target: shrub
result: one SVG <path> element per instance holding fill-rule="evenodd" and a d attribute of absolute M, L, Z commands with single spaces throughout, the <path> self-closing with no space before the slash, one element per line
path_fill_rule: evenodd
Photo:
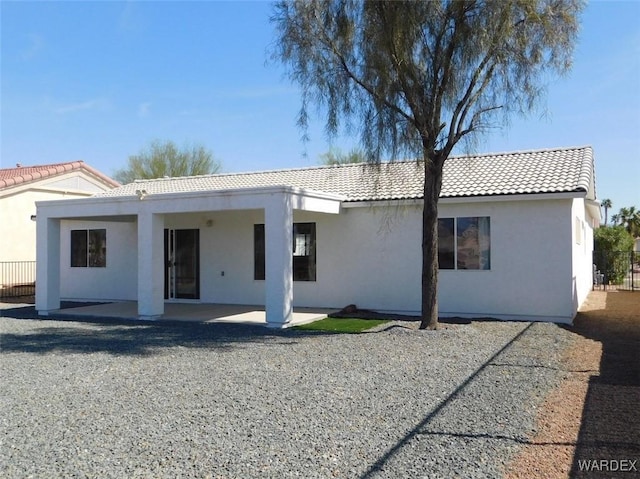
<path fill-rule="evenodd" d="M 633 239 L 623 226 L 614 226 L 610 227 L 604 226 L 595 230 L 594 238 L 595 242 L 594 247 L 594 262 L 597 268 L 605 275 L 606 281 L 610 284 L 621 284 L 624 280 L 629 270 L 630 264 L 630 255 L 633 249 Z"/>

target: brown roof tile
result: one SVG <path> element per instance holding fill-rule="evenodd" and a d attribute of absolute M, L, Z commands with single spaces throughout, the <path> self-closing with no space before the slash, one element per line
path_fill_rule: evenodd
<path fill-rule="evenodd" d="M 39 180 L 45 178 L 52 177 L 72 171 L 83 170 L 92 175 L 97 177 L 102 181 L 114 187 L 120 186 L 119 183 L 81 161 L 70 162 L 44 165 L 26 166 L 19 166 L 12 168 L 0 169 L 0 189 L 6 188 Z"/>

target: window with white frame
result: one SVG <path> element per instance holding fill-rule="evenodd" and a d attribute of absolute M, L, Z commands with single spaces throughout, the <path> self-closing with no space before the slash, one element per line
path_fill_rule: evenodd
<path fill-rule="evenodd" d="M 438 251 L 439 269 L 470 270 L 489 270 L 491 257 L 490 250 L 490 217 L 458 217 L 456 218 L 438 218 L 438 234 L 439 238 Z"/>
<path fill-rule="evenodd" d="M 83 230 L 71 230 L 70 245 L 71 267 L 106 267 L 106 229 L 87 229 Z"/>

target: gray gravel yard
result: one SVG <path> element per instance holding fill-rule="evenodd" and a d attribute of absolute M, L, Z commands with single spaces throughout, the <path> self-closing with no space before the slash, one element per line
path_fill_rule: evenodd
<path fill-rule="evenodd" d="M 496 478 L 519 445 L 532 436 L 537 405 L 563 375 L 560 355 L 572 340 L 569 332 L 553 324 L 481 321 L 468 324 L 452 324 L 439 331 L 418 331 L 415 323 L 389 323 L 378 331 L 352 335 L 273 330 L 242 325 L 41 320 L 0 318 L 1 343 L 0 434 L 0 477 L 58 477 L 171 478 L 182 477 L 243 478 L 412 478 Z"/>

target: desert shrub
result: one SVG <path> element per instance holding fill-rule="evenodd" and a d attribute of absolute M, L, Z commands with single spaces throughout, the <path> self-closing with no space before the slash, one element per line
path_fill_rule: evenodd
<path fill-rule="evenodd" d="M 606 281 L 610 284 L 622 284 L 630 268 L 630 256 L 633 249 L 633 239 L 623 226 L 615 226 L 609 227 L 605 226 L 595 230 L 594 239 L 594 262 L 598 270 L 605 275 Z"/>

